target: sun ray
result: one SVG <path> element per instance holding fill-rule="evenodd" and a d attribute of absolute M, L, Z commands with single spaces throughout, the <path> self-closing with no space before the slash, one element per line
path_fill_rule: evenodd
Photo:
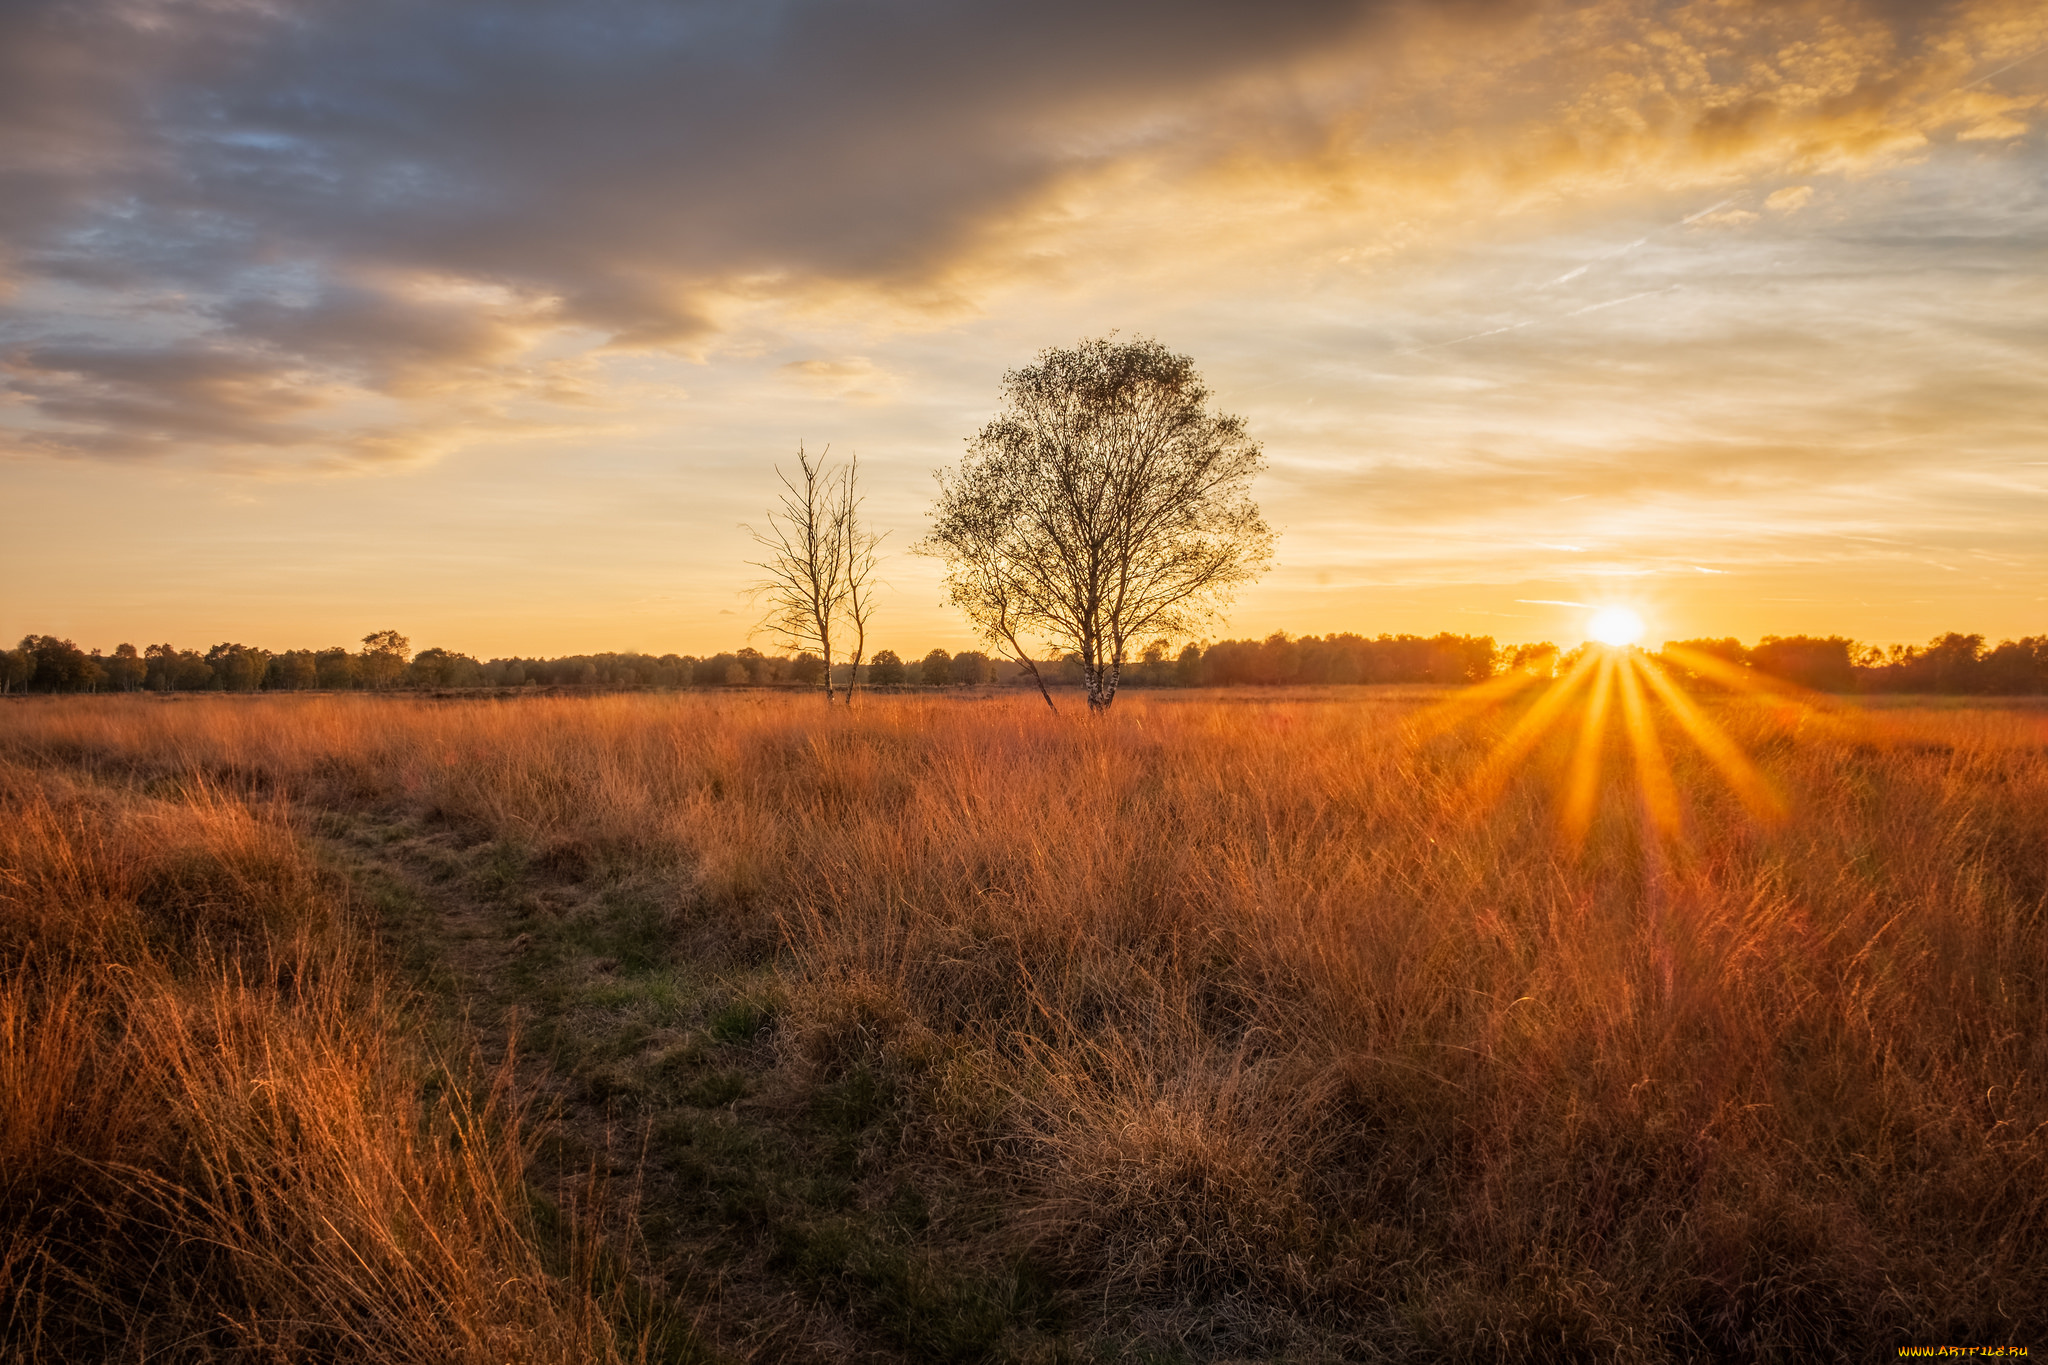
<path fill-rule="evenodd" d="M 1839 716 L 1861 716 L 1860 708 L 1835 698 L 1768 675 L 1743 668 L 1713 656 L 1674 644 L 1667 644 L 1664 653 L 1673 661 L 1719 685 L 1743 693 L 1766 696 L 1776 700 L 1793 702 L 1809 708 Z"/>
<path fill-rule="evenodd" d="M 1882 742 L 1886 728 L 1870 712 L 1854 702 L 1815 691 L 1799 685 L 1739 667 L 1715 657 L 1676 646 L 1667 646 L 1665 653 L 1677 664 L 1722 687 L 1777 704 L 1779 723 L 1804 728 L 1811 737 L 1823 732 L 1848 742 Z"/>
<path fill-rule="evenodd" d="M 1466 795 L 1467 809 L 1482 809 L 1498 798 L 1514 766 L 1539 742 L 1550 726 L 1593 673 L 1597 661 L 1591 653 L 1581 658 L 1563 678 L 1559 679 L 1521 716 L 1489 754 L 1472 780 Z"/>
<path fill-rule="evenodd" d="M 1561 817 L 1562 832 L 1567 846 L 1574 850 L 1581 846 L 1591 824 L 1597 801 L 1608 710 L 1616 669 L 1614 653 L 1604 650 L 1599 652 L 1599 662 L 1587 707 L 1582 719 L 1572 758 L 1565 805 Z"/>
<path fill-rule="evenodd" d="M 1750 671 L 1711 655 L 1673 643 L 1665 646 L 1664 652 L 1669 658 L 1715 683 L 1738 691 L 1785 694 L 1797 691 L 1792 685 Z"/>
<path fill-rule="evenodd" d="M 1569 714 L 1577 712 L 1557 816 L 1560 841 L 1575 851 L 1583 846 L 1595 823 L 1606 766 L 1607 732 L 1618 718 L 1642 810 L 1651 856 L 1667 844 L 1683 845 L 1687 808 L 1655 708 L 1668 709 L 1685 739 L 1698 746 L 1755 820 L 1773 823 L 1787 815 L 1787 802 L 1739 745 L 1655 657 L 1625 644 L 1589 644 L 1568 670 L 1533 700 L 1488 752 L 1465 787 L 1464 809 L 1477 814 L 1501 799 L 1515 771 Z M 1763 702 L 1796 709 L 1798 723 L 1868 730 L 1874 722 L 1861 708 L 1813 695 L 1777 679 L 1759 678 L 1713 657 L 1669 645 L 1662 657 L 1704 679 Z M 1425 714 L 1410 732 L 1417 739 L 1434 735 L 1525 693 L 1534 679 L 1517 675 L 1491 680 Z"/>
<path fill-rule="evenodd" d="M 1494 677 L 1454 693 L 1442 702 L 1417 716 L 1411 723 L 1411 737 L 1418 741 L 1432 738 L 1455 728 L 1477 712 L 1503 704 L 1542 679 L 1531 673 L 1515 670 Z"/>
<path fill-rule="evenodd" d="M 1654 660 L 1642 659 L 1643 676 L 1689 737 L 1716 767 L 1753 817 L 1774 822 L 1783 819 L 1787 813 L 1784 800 L 1736 743 L 1723 730 L 1712 722 Z"/>
<path fill-rule="evenodd" d="M 1646 662 L 1632 650 L 1617 668 L 1624 718 L 1646 813 L 1657 834 L 1667 840 L 1678 840 L 1682 830 L 1681 807 L 1667 758 L 1648 709 L 1639 675 Z"/>

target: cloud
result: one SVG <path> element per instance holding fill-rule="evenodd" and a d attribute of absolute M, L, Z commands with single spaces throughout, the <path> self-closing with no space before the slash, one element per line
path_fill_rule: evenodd
<path fill-rule="evenodd" d="M 2030 124 L 2020 119 L 2002 115 L 1969 126 L 1956 134 L 1958 141 L 2003 140 L 2020 137 L 2029 131 Z"/>
<path fill-rule="evenodd" d="M 965 6 L 929 0 L 522 3 L 493 0 L 40 0 L 0 12 L 0 279 L 15 295 L 0 328 L 18 448 L 115 457 L 183 451 L 346 462 L 436 448 L 532 404 L 604 405 L 609 364 L 648 350 L 703 358 L 758 317 L 844 307 L 887 327 L 968 315 L 1011 292 L 1090 287 L 1111 276 L 1224 281 L 1298 242 L 1385 264 L 1491 219 L 1583 196 L 1847 173 L 1924 155 L 1944 139 L 2008 140 L 2025 132 L 2040 102 L 1979 78 L 2048 39 L 2048 21 L 2030 6 L 1821 3 L 1757 8 L 1635 2 L 1402 4 L 1339 0 Z M 855 401 L 890 393 L 888 374 L 819 369 L 856 362 L 797 358 L 789 376 Z M 64 289 L 94 298 L 94 324 L 25 302 Z M 1718 207 L 1701 224 L 1750 224 L 1756 203 Z"/>
<path fill-rule="evenodd" d="M 840 359 L 815 358 L 784 363 L 781 370 L 813 391 L 857 402 L 879 402 L 900 389 L 902 381 L 900 377 L 866 357 L 857 356 Z"/>
<path fill-rule="evenodd" d="M 291 423 L 322 406 L 328 397 L 300 376 L 257 357 L 222 347 L 193 345 L 164 347 L 55 346 L 21 349 L 0 361 L 11 388 L 66 434 L 45 434 L 52 446 L 72 453 L 129 456 L 193 442 L 246 446 L 290 445 Z"/>
<path fill-rule="evenodd" d="M 1702 228 L 1738 228 L 1757 222 L 1760 215 L 1752 211 L 1741 209 L 1727 209 L 1719 212 L 1702 215 L 1689 221 L 1691 226 Z"/>

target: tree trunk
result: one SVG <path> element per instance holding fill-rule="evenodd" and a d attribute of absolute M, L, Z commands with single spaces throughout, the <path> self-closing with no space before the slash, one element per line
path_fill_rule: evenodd
<path fill-rule="evenodd" d="M 1023 664 L 1030 672 L 1049 709 L 1057 715 L 1058 711 L 1040 672 L 1035 663 L 1029 656 L 1020 654 Z"/>
<path fill-rule="evenodd" d="M 864 631 L 860 631 L 852 654 L 848 685 L 845 692 L 845 705 L 850 709 L 854 706 L 856 693 L 859 683 L 859 670 L 865 653 L 864 644 Z"/>
<path fill-rule="evenodd" d="M 1113 702 L 1120 678 L 1120 669 L 1117 662 L 1112 659 L 1106 664 L 1084 657 L 1083 665 L 1089 710 L 1094 714 L 1106 713 Z"/>

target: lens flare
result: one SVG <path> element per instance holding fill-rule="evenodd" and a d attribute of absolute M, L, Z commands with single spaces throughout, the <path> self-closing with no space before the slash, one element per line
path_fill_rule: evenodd
<path fill-rule="evenodd" d="M 1673 643 L 1658 656 L 1620 647 L 1639 638 L 1644 624 L 1633 611 L 1613 606 L 1593 618 L 1594 636 L 1609 648 L 1584 650 L 1564 674 L 1554 680 L 1511 674 L 1474 687 L 1416 724 L 1417 740 L 1449 731 L 1487 712 L 1517 705 L 1519 713 L 1493 743 L 1467 784 L 1463 804 L 1476 814 L 1502 799 L 1514 775 L 1561 726 L 1575 732 L 1561 774 L 1557 831 L 1566 850 L 1582 851 L 1596 825 L 1610 773 L 1605 758 L 1618 710 L 1621 746 L 1633 757 L 1634 789 L 1644 828 L 1646 855 L 1661 863 L 1667 851 L 1685 847 L 1688 802 L 1673 771 L 1667 740 L 1690 740 L 1718 772 L 1754 820 L 1771 824 L 1786 817 L 1786 802 L 1735 740 L 1678 679 L 1685 678 L 1706 697 L 1718 694 L 1795 703 L 1817 713 L 1848 712 L 1841 719 L 1853 725 L 1854 712 L 1831 700 L 1749 672 Z"/>
<path fill-rule="evenodd" d="M 1637 613 L 1625 607 L 1608 607 L 1596 612 L 1589 624 L 1589 632 L 1592 638 L 1606 645 L 1619 647 L 1634 644 L 1644 633 L 1644 623 Z"/>

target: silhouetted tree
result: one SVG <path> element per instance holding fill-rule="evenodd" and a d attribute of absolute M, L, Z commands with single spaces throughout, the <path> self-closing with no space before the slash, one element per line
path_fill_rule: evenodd
<path fill-rule="evenodd" d="M 1506 664 L 1510 670 L 1527 673 L 1537 677 L 1550 677 L 1555 675 L 1560 649 L 1553 643 L 1547 641 L 1516 646 L 1507 655 Z"/>
<path fill-rule="evenodd" d="M 768 611 L 760 625 L 791 648 L 801 651 L 814 646 L 824 665 L 819 674 L 828 706 L 835 700 L 831 667 L 834 633 L 846 609 L 850 582 L 849 504 L 853 493 L 851 469 L 844 481 L 825 463 L 823 454 L 815 464 L 800 444 L 797 459 L 799 474 L 795 480 L 775 469 L 784 490 L 779 507 L 769 511 L 766 529 L 752 531 L 754 540 L 768 552 L 768 559 L 755 562 L 768 576 L 753 588 L 757 600 L 766 600 Z"/>
<path fill-rule="evenodd" d="M 1945 693 L 1971 693 L 1981 690 L 1983 681 L 1981 663 L 1985 643 L 1982 635 L 1950 632 L 1934 639 L 1920 657 L 1931 684 L 1927 690 Z"/>
<path fill-rule="evenodd" d="M 274 656 L 271 661 L 265 686 L 275 690 L 304 690 L 318 686 L 318 668 L 315 653 L 309 650 L 293 650 Z"/>
<path fill-rule="evenodd" d="M 1852 689 L 1855 682 L 1852 661 L 1854 642 L 1844 637 L 1766 636 L 1748 652 L 1749 665 L 1758 673 L 1811 690 L 1845 692 Z M 1974 637 L 1980 647 L 1982 637 Z"/>
<path fill-rule="evenodd" d="M 1173 665 L 1169 657 L 1170 641 L 1164 638 L 1156 638 L 1146 643 L 1139 653 L 1135 663 L 1126 667 L 1124 686 L 1160 687 L 1171 682 Z"/>
<path fill-rule="evenodd" d="M 1208 392 L 1188 357 L 1172 353 L 1155 341 L 1099 339 L 1041 352 L 1035 363 L 1004 375 L 1001 414 L 974 437 L 957 472 L 942 472 L 933 530 L 921 547 L 946 562 L 948 592 L 980 634 L 1037 672 L 1022 637 L 1034 637 L 1079 655 L 1090 708 L 1100 713 L 1112 704 L 1130 643 L 1156 632 L 1180 634 L 1213 616 L 1235 587 L 1256 578 L 1269 560 L 1272 535 L 1248 492 L 1264 461 L 1241 418 L 1207 411 Z"/>
<path fill-rule="evenodd" d="M 828 705 L 834 700 L 835 672 L 832 666 L 834 641 L 843 631 L 851 635 L 853 674 L 857 676 L 873 606 L 872 592 L 880 538 L 866 531 L 861 520 L 857 455 L 841 470 L 826 465 L 822 455 L 815 464 L 800 445 L 796 480 L 776 470 L 784 490 L 777 507 L 770 509 L 765 530 L 749 530 L 769 556 L 753 563 L 767 575 L 752 588 L 756 599 L 766 602 L 768 610 L 760 625 L 788 648 L 802 652 L 815 647 L 824 665 L 813 680 L 822 684 Z M 771 681 L 757 674 L 755 682 Z"/>
<path fill-rule="evenodd" d="M 334 690 L 346 690 L 361 686 L 364 675 L 362 661 L 358 655 L 341 645 L 317 652 L 315 659 L 319 685 L 323 688 Z"/>
<path fill-rule="evenodd" d="M 360 659 L 361 677 L 366 684 L 374 688 L 388 687 L 397 681 L 402 674 L 409 655 L 409 640 L 394 630 L 387 629 L 364 636 Z"/>
<path fill-rule="evenodd" d="M 143 652 L 146 688 L 157 691 L 180 691 L 211 690 L 219 687 L 219 680 L 203 656 L 194 651 L 181 651 L 166 643 L 146 647 Z"/>
<path fill-rule="evenodd" d="M 476 687 L 483 683 L 482 666 L 472 657 L 462 653 L 435 647 L 420 651 L 408 666 L 406 676 L 414 685 L 426 687 Z"/>
<path fill-rule="evenodd" d="M 733 653 L 722 653 L 696 662 L 693 681 L 698 685 L 729 685 L 748 681 L 746 668 Z"/>
<path fill-rule="evenodd" d="M 24 684 L 25 690 L 44 692 L 72 692 L 88 690 L 98 679 L 99 670 L 86 653 L 70 640 L 50 635 L 28 635 L 21 642 L 19 648 L 29 659 L 29 675 Z"/>
<path fill-rule="evenodd" d="M 25 642 L 23 646 L 0 654 L 0 693 L 25 690 L 34 673 L 35 661 Z"/>
<path fill-rule="evenodd" d="M 845 474 L 841 503 L 848 557 L 847 586 L 844 611 L 853 638 L 850 653 L 846 701 L 850 708 L 857 694 L 868 629 L 873 618 L 882 535 L 868 531 L 860 515 L 864 499 L 857 491 L 857 463 L 851 461 Z"/>
<path fill-rule="evenodd" d="M 926 686 L 948 686 L 954 681 L 951 656 L 941 648 L 934 648 L 928 652 L 920 662 L 920 681 Z"/>
<path fill-rule="evenodd" d="M 2002 642 L 1983 657 L 1980 667 L 1986 691 L 2007 695 L 2038 693 L 2048 689 L 2048 635 Z"/>
<path fill-rule="evenodd" d="M 234 643 L 223 643 L 213 647 L 205 657 L 205 663 L 212 673 L 220 690 L 233 691 L 254 691 L 260 687 L 267 673 L 270 660 L 269 652 Z"/>
<path fill-rule="evenodd" d="M 977 650 L 970 650 L 954 655 L 951 661 L 952 682 L 957 685 L 976 686 L 988 683 L 992 677 L 991 661 L 985 652 Z"/>
<path fill-rule="evenodd" d="M 869 665 L 869 682 L 881 686 L 902 684 L 905 679 L 905 665 L 899 656 L 892 650 L 883 649 L 874 655 Z"/>
<path fill-rule="evenodd" d="M 112 657 L 105 664 L 108 685 L 115 690 L 131 692 L 140 688 L 147 675 L 147 667 L 136 647 L 131 643 L 124 643 L 117 646 Z"/>

